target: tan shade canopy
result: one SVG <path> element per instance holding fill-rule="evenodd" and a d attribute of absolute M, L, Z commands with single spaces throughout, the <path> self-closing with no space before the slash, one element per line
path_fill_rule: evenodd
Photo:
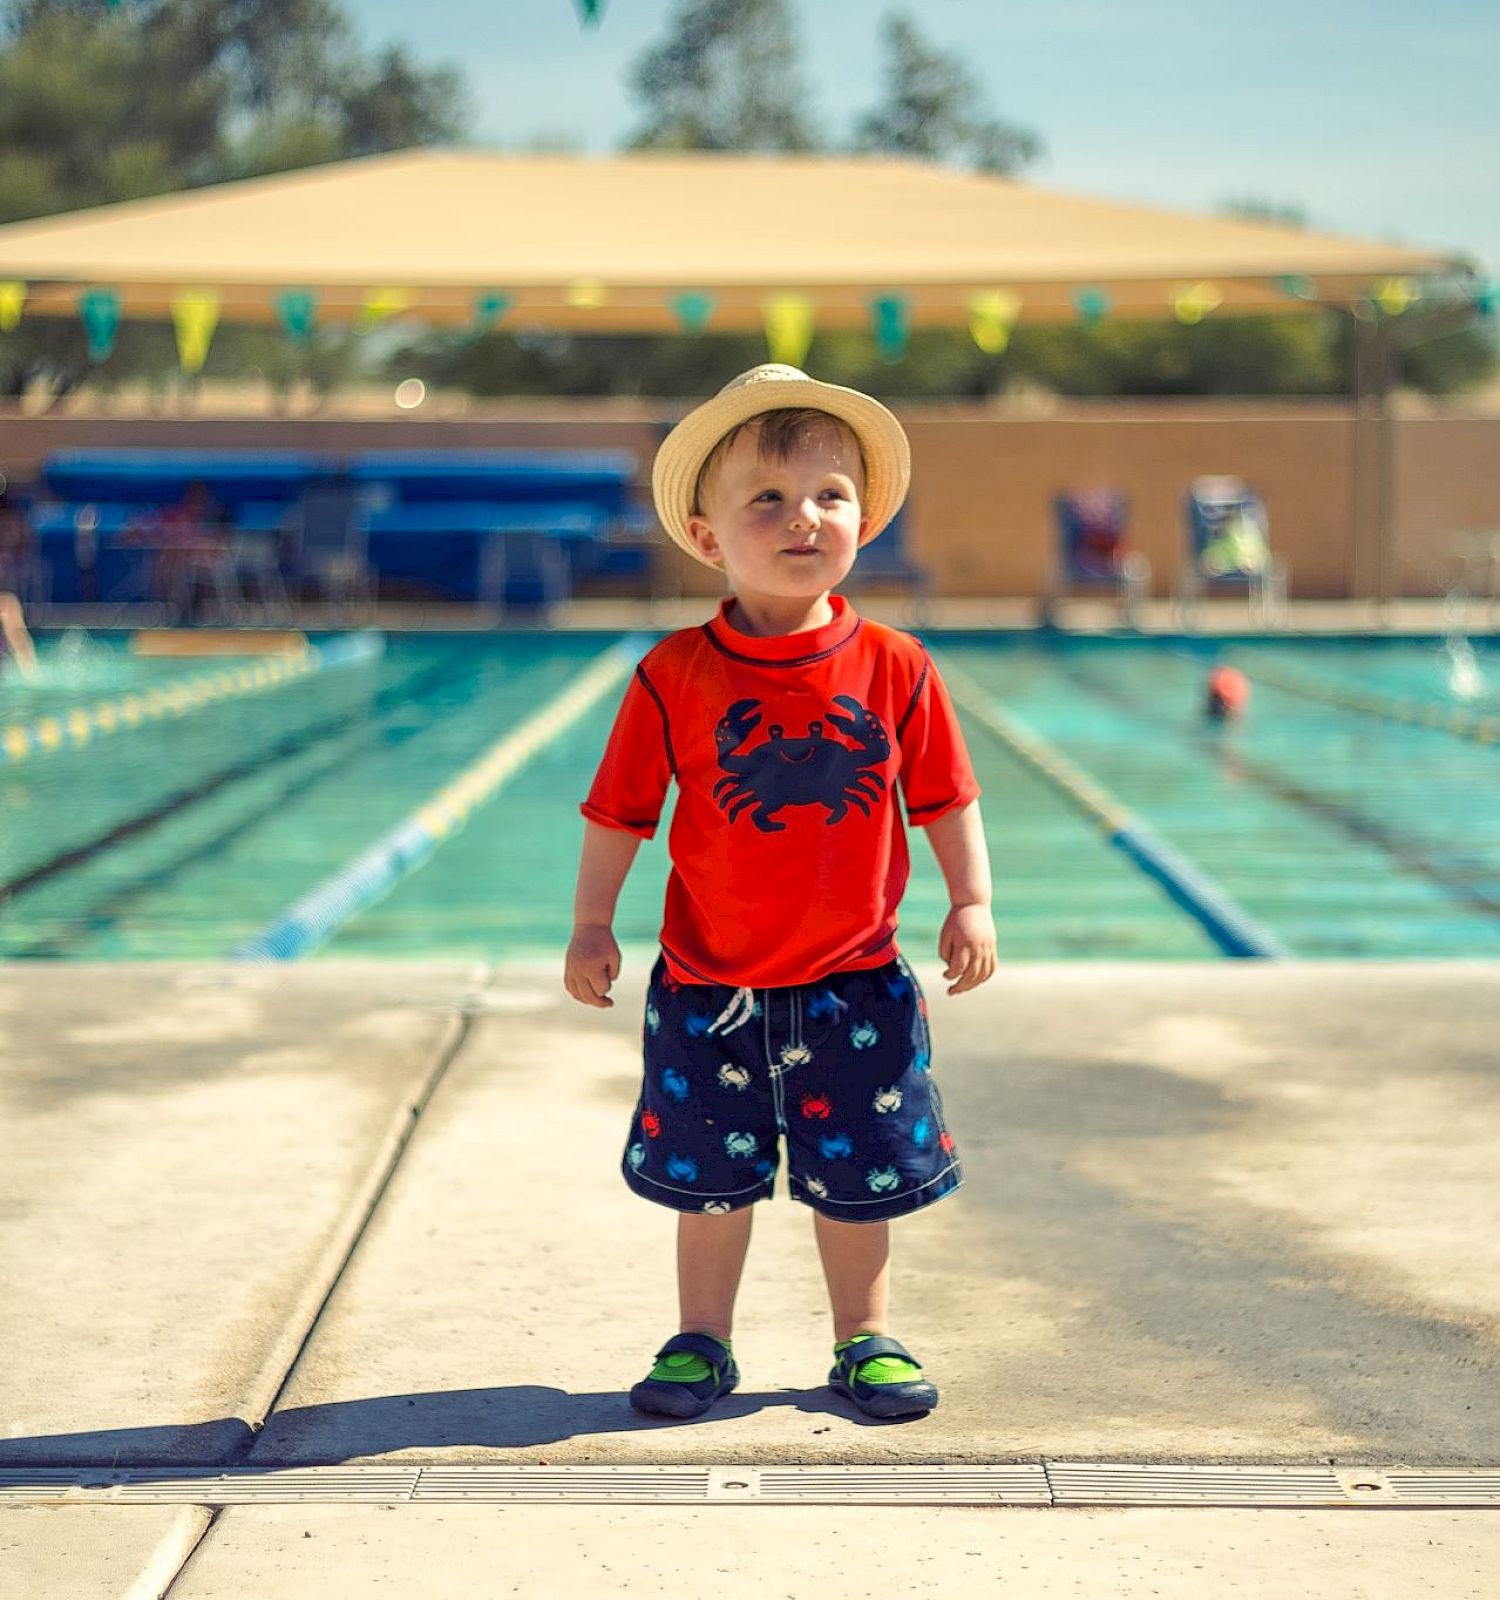
<path fill-rule="evenodd" d="M 476 294 L 503 293 L 510 301 L 503 325 L 663 333 L 681 329 L 673 298 L 687 290 L 714 297 L 709 330 L 760 329 L 768 297 L 800 294 L 813 302 L 817 327 L 868 327 L 873 295 L 907 295 L 913 326 L 964 325 L 972 296 L 999 290 L 1020 296 L 1020 322 L 1074 321 L 1074 292 L 1095 287 L 1110 297 L 1110 318 L 1170 318 L 1173 294 L 1201 283 L 1221 298 L 1212 315 L 1351 305 L 1387 278 L 1469 273 L 1473 264 L 1460 257 L 1243 220 L 1189 215 L 1047 192 L 1019 182 L 886 158 L 644 154 L 608 157 L 427 150 L 373 157 L 0 227 L 0 279 L 26 282 L 25 315 L 77 315 L 77 293 L 90 285 L 119 291 L 125 318 L 164 319 L 183 290 L 213 291 L 225 322 L 273 323 L 278 290 L 314 292 L 319 323 L 350 322 L 373 291 L 402 291 L 410 314 L 435 325 L 469 325 Z M 1307 280 L 1313 303 L 1277 287 L 1285 275 Z"/>

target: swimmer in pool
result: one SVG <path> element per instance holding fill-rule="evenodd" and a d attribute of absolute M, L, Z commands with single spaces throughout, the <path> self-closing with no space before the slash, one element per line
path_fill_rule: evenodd
<path fill-rule="evenodd" d="M 37 674 L 37 659 L 34 645 L 25 621 L 20 601 L 15 595 L 7 592 L 0 592 L 0 674 L 5 672 L 9 661 L 13 659 L 19 676 L 29 682 L 35 681 Z"/>
<path fill-rule="evenodd" d="M 1247 678 L 1235 668 L 1221 666 L 1214 669 L 1209 676 L 1204 711 L 1209 718 L 1222 721 L 1241 717 L 1248 703 L 1250 688 Z"/>

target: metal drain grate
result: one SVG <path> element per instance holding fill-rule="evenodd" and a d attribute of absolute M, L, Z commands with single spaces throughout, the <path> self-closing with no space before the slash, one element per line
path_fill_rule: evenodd
<path fill-rule="evenodd" d="M 1397 1468 L 1385 1473 L 1395 1497 L 1400 1503 L 1439 1506 L 1500 1507 L 1500 1468 Z"/>
<path fill-rule="evenodd" d="M 764 1467 L 758 1470 L 756 1492 L 740 1496 L 767 1502 L 874 1503 L 1051 1504 L 1051 1496 L 1042 1465 L 1013 1465 L 965 1465 L 845 1467 Z"/>
<path fill-rule="evenodd" d="M 1407 1507 L 1500 1507 L 1500 1468 L 1338 1468 L 1321 1465 L 1238 1465 L 1045 1462 L 1036 1464 L 889 1466 L 713 1466 L 359 1465 L 294 1468 L 0 1468 L 0 1504 L 165 1504 L 226 1505 L 284 1503 L 479 1503 L 880 1504 Z"/>
<path fill-rule="evenodd" d="M 1046 1469 L 1055 1504 L 1308 1506 L 1431 1505 L 1500 1506 L 1500 1471 L 1491 1468 L 1413 1469 L 1336 1468 L 1331 1466 L 1089 1463 L 1047 1462 Z"/>
<path fill-rule="evenodd" d="M 555 1502 L 702 1502 L 710 1496 L 711 1469 L 701 1466 L 492 1466 L 424 1467 L 412 1498 L 419 1501 Z"/>
<path fill-rule="evenodd" d="M 220 1505 L 284 1502 L 385 1502 L 410 1499 L 422 1471 L 420 1467 L 349 1466 L 290 1469 L 137 1468 L 119 1469 L 39 1468 L 0 1468 L 0 1505 L 20 1503 L 150 1503 Z"/>

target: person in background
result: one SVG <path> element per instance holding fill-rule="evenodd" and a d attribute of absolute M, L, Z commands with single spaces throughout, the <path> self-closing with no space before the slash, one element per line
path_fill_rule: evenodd
<path fill-rule="evenodd" d="M 149 543 L 155 550 L 151 585 L 156 596 L 173 604 L 190 620 L 198 613 L 205 583 L 211 583 L 224 561 L 229 560 L 228 516 L 202 479 L 188 482 L 178 503 L 157 508 L 134 524 L 123 542 Z"/>
<path fill-rule="evenodd" d="M 1250 686 L 1243 673 L 1232 667 L 1220 666 L 1213 669 L 1208 677 L 1204 707 L 1205 715 L 1213 720 L 1223 721 L 1241 717 L 1249 703 Z"/>
<path fill-rule="evenodd" d="M 5 673 L 9 663 L 13 660 L 17 674 L 27 681 L 35 681 L 38 675 L 36 651 L 25 621 L 20 601 L 15 594 L 0 590 L 0 676 Z"/>
<path fill-rule="evenodd" d="M 24 587 L 31 560 L 31 530 L 28 518 L 14 501 L 4 475 L 0 472 L 0 674 L 13 660 L 17 674 L 27 681 L 34 681 L 37 675 L 36 651 L 25 620 L 21 602 L 14 590 Z"/>

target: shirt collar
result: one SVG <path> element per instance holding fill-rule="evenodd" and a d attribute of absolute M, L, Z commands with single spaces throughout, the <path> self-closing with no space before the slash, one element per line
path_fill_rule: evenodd
<path fill-rule="evenodd" d="M 733 602 L 732 596 L 721 601 L 715 616 L 703 626 L 717 647 L 738 658 L 786 664 L 825 654 L 843 644 L 858 630 L 860 619 L 846 597 L 831 592 L 828 598 L 834 614 L 829 622 L 819 627 L 778 636 L 760 636 L 743 633 L 727 620 L 727 614 Z"/>

